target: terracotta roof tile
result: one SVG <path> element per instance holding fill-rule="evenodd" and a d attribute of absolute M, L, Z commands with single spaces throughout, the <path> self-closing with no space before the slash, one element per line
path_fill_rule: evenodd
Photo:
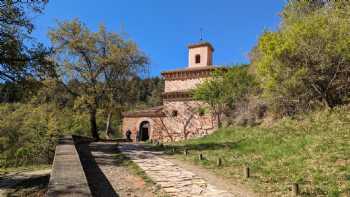
<path fill-rule="evenodd" d="M 149 109 L 138 110 L 130 112 L 125 112 L 121 114 L 125 117 L 160 117 L 165 116 L 165 115 L 162 110 L 163 110 L 163 106 L 156 106 L 158 107 L 147 108 Z"/>
<path fill-rule="evenodd" d="M 221 67 L 216 67 L 212 65 L 213 66 L 208 66 L 194 67 L 190 67 L 178 69 L 166 71 L 161 72 L 162 75 L 165 74 L 175 73 L 180 72 L 184 72 L 199 71 L 214 70 L 219 68 Z"/>

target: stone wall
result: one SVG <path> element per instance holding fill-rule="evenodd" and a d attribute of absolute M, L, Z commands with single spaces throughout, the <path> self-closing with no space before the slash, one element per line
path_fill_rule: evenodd
<path fill-rule="evenodd" d="M 45 196 L 48 197 L 54 197 L 58 196 L 67 197 L 88 197 L 92 196 L 80 159 L 71 135 L 60 139 L 59 143 L 56 147 L 55 155 L 48 187 L 48 190 Z"/>
<path fill-rule="evenodd" d="M 173 80 L 166 80 L 165 83 L 165 87 L 164 92 L 182 91 L 191 90 L 191 89 L 195 89 L 197 85 L 203 82 L 209 78 L 207 77 L 205 78 L 195 78 L 191 79 Z"/>
<path fill-rule="evenodd" d="M 123 119 L 123 123 L 122 132 L 124 136 L 122 137 L 126 137 L 125 133 L 126 133 L 127 129 L 131 131 L 131 138 L 134 142 L 136 141 L 136 137 L 139 130 L 139 128 L 142 122 L 147 121 L 150 123 L 149 134 L 150 139 L 160 139 L 162 134 L 161 134 L 164 129 L 164 127 L 161 122 L 160 122 L 162 118 L 156 117 L 124 117 Z"/>
<path fill-rule="evenodd" d="M 176 141 L 186 139 L 201 137 L 209 134 L 213 132 L 217 127 L 217 122 L 212 114 L 209 110 L 208 105 L 202 102 L 198 101 L 164 101 L 164 112 L 167 116 L 161 120 L 166 127 L 163 132 L 162 139 L 164 141 Z M 177 111 L 177 115 L 175 117 L 173 111 Z M 205 111 L 205 113 L 201 114 L 202 111 Z"/>
<path fill-rule="evenodd" d="M 217 122 L 215 118 L 209 110 L 207 105 L 202 102 L 196 101 L 164 101 L 164 108 L 163 112 L 167 115 L 164 117 L 124 117 L 123 122 L 123 129 L 124 137 L 126 132 L 129 128 L 132 133 L 131 138 L 136 142 L 136 136 L 140 126 L 141 122 L 146 121 L 150 122 L 150 128 L 149 133 L 150 139 L 168 142 L 169 141 L 176 141 L 193 138 L 201 137 L 209 134 L 213 132 L 217 127 Z M 203 114 L 201 114 L 202 110 L 207 111 Z M 178 114 L 174 117 L 174 111 Z"/>
<path fill-rule="evenodd" d="M 125 117 L 123 118 L 122 129 L 123 137 L 127 138 L 125 134 L 127 130 L 130 130 L 131 132 L 131 139 L 133 139 L 133 141 L 136 141 L 136 136 L 138 131 L 139 123 L 143 118 L 137 117 Z"/>

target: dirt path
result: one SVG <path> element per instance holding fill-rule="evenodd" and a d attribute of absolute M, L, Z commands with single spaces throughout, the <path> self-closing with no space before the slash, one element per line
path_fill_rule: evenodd
<path fill-rule="evenodd" d="M 50 169 L 46 170 L 28 171 L 4 174 L 5 175 L 0 175 L 0 197 L 11 196 L 32 196 L 39 197 L 44 196 L 46 190 L 50 175 Z"/>
<path fill-rule="evenodd" d="M 99 143 L 83 144 L 79 145 L 78 149 L 85 173 L 93 196 L 97 197 L 99 196 L 104 197 L 106 196 L 111 197 L 115 196 L 128 197 L 152 197 L 157 196 L 156 188 L 154 188 L 145 182 L 141 177 L 130 171 L 130 169 L 126 166 L 122 157 L 117 157 L 118 153 L 117 145 L 114 143 L 107 143 L 97 142 Z"/>
<path fill-rule="evenodd" d="M 250 195 L 242 192 L 231 192 L 227 190 L 222 189 L 210 183 L 206 180 L 197 174 L 192 171 L 187 170 L 182 167 L 173 163 L 166 159 L 161 158 L 160 153 L 158 152 L 147 151 L 143 149 L 141 145 L 129 144 L 120 144 L 120 150 L 143 169 L 149 177 L 164 189 L 169 195 L 174 196 L 184 197 L 188 196 L 209 197 L 209 196 L 214 197 L 218 196 L 223 197 L 244 196 L 248 196 Z"/>

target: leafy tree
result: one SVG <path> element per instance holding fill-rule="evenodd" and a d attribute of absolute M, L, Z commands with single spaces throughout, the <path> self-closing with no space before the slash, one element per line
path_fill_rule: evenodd
<path fill-rule="evenodd" d="M 204 102 L 208 103 L 216 117 L 218 122 L 219 127 L 221 127 L 221 116 L 224 110 L 224 108 L 226 104 L 225 99 L 224 86 L 223 81 L 222 74 L 216 73 L 217 74 L 213 75 L 214 79 L 208 80 L 199 85 L 194 92 L 194 98 L 197 100 L 206 101 Z"/>
<path fill-rule="evenodd" d="M 348 22 L 350 18 L 350 4 L 340 0 L 341 5 L 331 1 L 331 6 L 324 6 L 312 12 L 305 15 L 301 18 L 297 18 L 283 25 L 279 31 L 275 32 L 265 32 L 261 37 L 257 46 L 252 53 L 252 60 L 265 95 L 270 101 L 277 111 L 283 114 L 289 114 L 294 113 L 299 110 L 306 110 L 320 102 L 327 107 L 332 107 L 347 102 L 350 91 L 350 47 L 350 39 L 349 35 L 350 29 L 350 25 Z M 293 5 L 288 5 L 289 10 Z"/>
<path fill-rule="evenodd" d="M 43 81 L 42 82 L 43 86 L 42 86 L 37 90 L 35 95 L 31 98 L 31 103 L 38 105 L 49 104 L 47 103 L 54 105 L 60 110 L 65 108 L 68 109 L 73 109 L 76 98 L 74 95 L 70 94 L 68 90 L 74 89 L 73 83 L 71 82 L 67 84 L 67 89 L 64 84 L 61 83 L 55 79 L 48 79 Z"/>
<path fill-rule="evenodd" d="M 150 95 L 148 99 L 148 102 L 150 106 L 157 106 L 162 105 L 162 95 L 164 88 L 164 80 L 158 77 L 154 77 L 156 78 L 151 78 L 152 84 L 150 91 Z"/>
<path fill-rule="evenodd" d="M 334 2 L 331 0 L 289 0 L 282 12 L 281 15 L 283 18 L 282 25 L 287 25 L 297 20 L 301 20 L 306 16 L 326 6 L 330 6 L 331 2 Z"/>
<path fill-rule="evenodd" d="M 158 77 L 152 77 L 154 78 L 138 79 L 139 83 L 137 88 L 139 93 L 138 97 L 139 102 L 143 103 L 147 106 L 156 106 L 161 105 L 161 100 L 162 102 L 161 95 L 162 94 L 164 87 L 164 80 Z"/>
<path fill-rule="evenodd" d="M 91 32 L 84 24 L 77 20 L 58 23 L 58 28 L 50 31 L 49 35 L 54 46 L 56 62 L 62 67 L 62 80 L 74 81 L 78 81 L 79 85 L 76 90 L 69 90 L 78 96 L 78 105 L 88 109 L 90 116 L 91 133 L 95 139 L 99 139 L 96 118 L 97 109 L 104 107 L 110 109 L 116 106 L 117 104 L 122 105 L 128 100 L 125 96 L 126 90 L 125 82 L 129 80 L 138 73 L 140 69 L 144 67 L 147 62 L 147 58 L 140 52 L 136 44 L 131 41 L 124 41 L 121 37 L 114 33 L 106 32 L 105 27 L 101 25 L 98 32 Z M 107 131 L 109 126 L 107 124 Z"/>
<path fill-rule="evenodd" d="M 18 0 L 2 0 L 0 3 L 0 81 L 5 82 L 16 82 L 25 80 L 29 77 L 41 77 L 49 75 L 52 76 L 55 74 L 51 62 L 46 58 L 50 51 L 41 44 L 35 43 L 33 39 L 30 36 L 33 30 L 34 26 L 32 22 L 32 13 L 41 13 L 45 5 L 49 1 L 45 0 L 17 1 Z"/>
<path fill-rule="evenodd" d="M 194 92 L 194 98 L 198 100 L 204 101 L 209 104 L 214 114 L 216 115 L 219 127 L 221 127 L 221 117 L 226 108 L 231 106 L 240 100 L 245 98 L 249 93 L 255 86 L 254 77 L 248 73 L 247 66 L 240 66 L 236 67 L 232 67 L 227 70 L 218 70 L 212 74 L 212 78 L 199 85 Z"/>
<path fill-rule="evenodd" d="M 112 116 L 113 108 L 123 109 L 128 101 L 128 93 L 130 86 L 125 85 L 135 76 L 145 71 L 146 66 L 148 63 L 148 59 L 139 49 L 135 42 L 125 40 L 121 37 L 115 33 L 106 32 L 105 27 L 101 26 L 98 34 L 96 34 L 98 42 L 98 49 L 100 53 L 100 58 L 98 61 L 103 67 L 103 75 L 105 82 L 105 90 L 107 101 L 105 105 L 108 112 L 106 128 L 107 137 L 110 130 L 110 124 Z"/>
<path fill-rule="evenodd" d="M 5 103 L 10 103 L 21 102 L 23 103 L 31 101 L 31 98 L 36 95 L 38 90 L 43 87 L 42 81 L 39 81 L 35 79 L 27 79 L 23 81 L 13 82 L 7 82 L 0 84 L 0 102 Z"/>

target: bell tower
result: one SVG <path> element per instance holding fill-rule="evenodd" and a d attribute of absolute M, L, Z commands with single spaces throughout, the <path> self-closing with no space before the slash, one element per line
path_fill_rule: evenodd
<path fill-rule="evenodd" d="M 208 42 L 200 42 L 200 43 L 188 45 L 189 52 L 188 57 L 188 67 L 191 68 L 198 67 L 202 67 L 211 66 L 212 64 L 213 59 L 212 55 L 214 51 L 214 49 L 210 43 Z"/>

